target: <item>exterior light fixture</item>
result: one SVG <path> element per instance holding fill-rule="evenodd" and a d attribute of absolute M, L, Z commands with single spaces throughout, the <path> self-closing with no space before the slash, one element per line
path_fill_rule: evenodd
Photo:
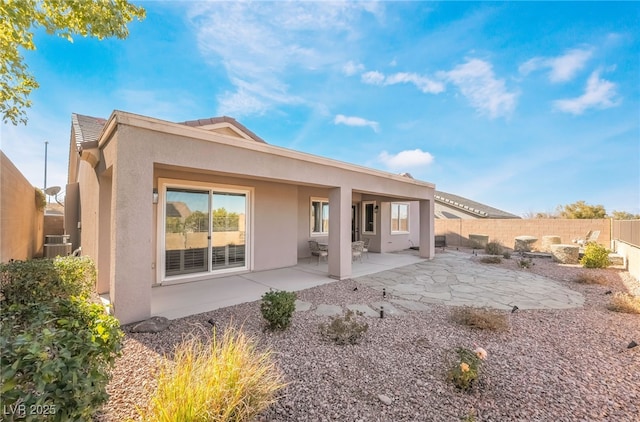
<path fill-rule="evenodd" d="M 377 213 L 379 209 L 379 206 L 377 205 L 375 205 L 374 210 L 375 213 Z"/>
<path fill-rule="evenodd" d="M 158 191 L 155 187 L 153 190 L 153 203 L 156 204 L 158 203 L 159 197 Z"/>

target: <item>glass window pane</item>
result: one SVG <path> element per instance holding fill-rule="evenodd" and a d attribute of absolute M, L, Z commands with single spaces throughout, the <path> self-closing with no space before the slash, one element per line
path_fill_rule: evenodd
<path fill-rule="evenodd" d="M 246 233 L 246 194 L 238 193 L 214 192 L 212 195 L 212 263 L 213 269 L 236 267 L 243 267 L 245 264 L 246 247 L 245 243 Z"/>
<path fill-rule="evenodd" d="M 167 189 L 165 207 L 165 265 L 166 275 L 173 275 L 208 271 L 207 258 L 208 253 L 209 195 L 208 191 L 202 191 L 178 189 Z"/>

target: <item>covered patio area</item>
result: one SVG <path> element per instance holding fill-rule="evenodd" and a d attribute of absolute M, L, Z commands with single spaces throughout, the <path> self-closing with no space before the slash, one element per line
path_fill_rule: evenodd
<path fill-rule="evenodd" d="M 325 284 L 339 281 L 329 277 L 328 263 L 323 261 L 319 262 L 314 257 L 299 260 L 296 266 L 278 269 L 245 273 L 181 284 L 156 287 L 152 289 L 151 312 L 152 316 L 161 316 L 171 319 L 175 319 L 237 304 L 259 300 L 263 294 L 271 289 L 293 291 L 298 291 Z M 369 253 L 367 257 L 352 263 L 352 278 L 376 273 L 425 261 L 415 254 L 401 253 Z"/>

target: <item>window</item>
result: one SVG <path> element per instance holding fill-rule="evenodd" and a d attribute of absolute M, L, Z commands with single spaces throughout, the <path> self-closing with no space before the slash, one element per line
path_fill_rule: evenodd
<path fill-rule="evenodd" d="M 391 233 L 409 233 L 408 214 L 409 204 L 403 203 L 391 203 Z"/>
<path fill-rule="evenodd" d="M 239 187 L 220 186 L 194 182 L 190 185 L 161 181 L 162 192 L 163 220 L 160 234 L 163 247 L 164 272 L 163 279 L 170 277 L 183 277 L 187 275 L 204 274 L 216 271 L 225 271 L 247 269 L 247 239 L 249 203 L 250 190 Z"/>
<path fill-rule="evenodd" d="M 375 202 L 371 201 L 365 201 L 361 204 L 363 204 L 363 234 L 375 234 L 376 212 L 376 206 Z"/>
<path fill-rule="evenodd" d="M 328 199 L 311 198 L 311 214 L 310 218 L 311 226 L 311 235 L 327 235 L 329 230 L 329 204 Z"/>

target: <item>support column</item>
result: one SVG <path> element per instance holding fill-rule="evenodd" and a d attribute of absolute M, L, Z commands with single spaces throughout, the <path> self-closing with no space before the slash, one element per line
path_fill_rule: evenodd
<path fill-rule="evenodd" d="M 146 319 L 151 316 L 152 283 L 150 270 L 154 257 L 152 249 L 153 228 L 152 219 L 153 163 L 145 158 L 145 151 L 135 150 L 135 145 L 131 145 L 132 138 L 118 144 L 118 160 L 113 167 L 111 211 L 111 268 L 110 293 L 116 317 L 124 324 Z"/>
<path fill-rule="evenodd" d="M 351 220 L 352 188 L 339 187 L 330 189 L 329 194 L 329 257 L 328 255 L 329 276 L 340 280 L 348 278 L 352 275 L 351 229 Z"/>
<path fill-rule="evenodd" d="M 422 200 L 419 202 L 420 222 L 420 245 L 419 249 L 420 253 L 420 257 L 424 258 L 433 259 L 435 254 L 434 243 L 434 202 L 431 200 Z"/>

